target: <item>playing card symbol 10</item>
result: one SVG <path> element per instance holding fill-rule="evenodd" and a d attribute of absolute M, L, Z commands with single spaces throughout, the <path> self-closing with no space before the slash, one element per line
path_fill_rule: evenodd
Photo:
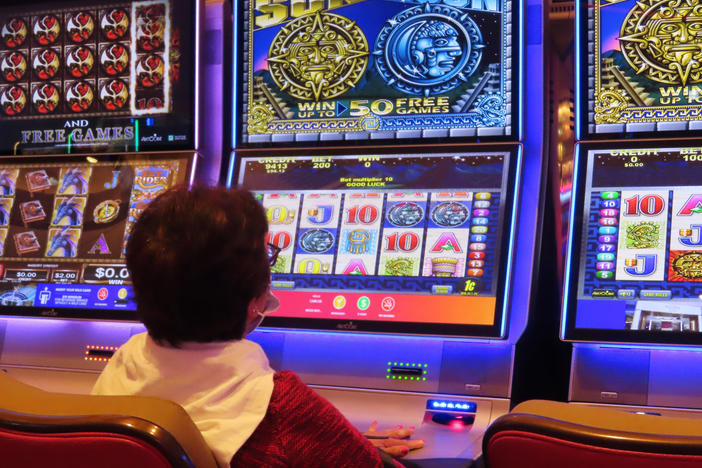
<path fill-rule="evenodd" d="M 145 98 L 141 98 L 136 100 L 136 108 L 140 110 L 162 109 L 164 107 L 164 103 L 162 99 L 158 97 L 152 97 L 147 99 Z"/>

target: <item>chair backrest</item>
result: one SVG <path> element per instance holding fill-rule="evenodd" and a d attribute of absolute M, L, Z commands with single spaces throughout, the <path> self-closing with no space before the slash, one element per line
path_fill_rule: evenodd
<path fill-rule="evenodd" d="M 38 467 L 67 468 L 216 468 L 217 464 L 202 435 L 183 408 L 168 400 L 150 397 L 73 395 L 47 392 L 20 382 L 0 371 L 0 466 L 10 468 Z"/>
<path fill-rule="evenodd" d="M 616 408 L 598 407 L 547 401 L 533 400 L 518 405 L 512 412 L 497 419 L 487 430 L 483 440 L 483 456 L 487 468 L 689 468 L 702 466 L 702 420 L 635 413 Z"/>

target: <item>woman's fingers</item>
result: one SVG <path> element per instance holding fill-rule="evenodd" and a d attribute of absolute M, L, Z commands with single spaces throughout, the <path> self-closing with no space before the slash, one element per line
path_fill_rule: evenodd
<path fill-rule="evenodd" d="M 390 455 L 395 458 L 400 458 L 408 454 L 410 449 L 407 446 L 397 445 L 398 446 L 384 447 L 381 449 L 386 452 Z"/>
<path fill-rule="evenodd" d="M 401 424 L 393 428 L 377 431 L 377 422 L 374 422 L 369 429 L 369 430 L 364 433 L 364 435 L 371 436 L 380 436 L 392 438 L 402 439 L 410 437 L 414 432 L 416 428 L 412 427 L 404 428 Z"/>
<path fill-rule="evenodd" d="M 424 440 L 402 440 L 389 438 L 391 439 L 381 439 L 373 441 L 375 446 L 379 447 L 394 457 L 400 457 L 406 455 L 411 450 L 418 449 L 424 446 Z"/>
<path fill-rule="evenodd" d="M 389 438 L 391 439 L 381 439 L 382 447 L 406 446 L 410 449 L 416 449 L 420 448 L 424 446 L 425 442 L 424 440 L 410 440 L 402 439 L 404 440 Z"/>

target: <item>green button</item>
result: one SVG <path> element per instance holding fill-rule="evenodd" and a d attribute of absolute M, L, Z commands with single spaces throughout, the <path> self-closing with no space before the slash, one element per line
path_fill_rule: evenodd
<path fill-rule="evenodd" d="M 368 309 L 370 306 L 370 299 L 366 296 L 362 296 L 357 300 L 357 305 L 358 309 L 363 311 Z"/>
<path fill-rule="evenodd" d="M 597 271 L 595 276 L 599 279 L 603 279 L 604 280 L 613 278 L 614 274 L 612 271 Z"/>
<path fill-rule="evenodd" d="M 619 197 L 619 192 L 609 191 L 602 193 L 602 198 L 605 199 L 618 199 Z"/>

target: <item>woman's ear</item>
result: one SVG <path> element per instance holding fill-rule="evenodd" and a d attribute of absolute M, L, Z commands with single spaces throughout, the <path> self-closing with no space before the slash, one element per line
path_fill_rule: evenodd
<path fill-rule="evenodd" d="M 265 308 L 269 292 L 267 289 L 266 292 L 260 297 L 252 299 L 248 305 L 244 337 L 256 329 L 256 327 L 261 323 L 262 319 L 258 312 L 263 312 Z"/>

